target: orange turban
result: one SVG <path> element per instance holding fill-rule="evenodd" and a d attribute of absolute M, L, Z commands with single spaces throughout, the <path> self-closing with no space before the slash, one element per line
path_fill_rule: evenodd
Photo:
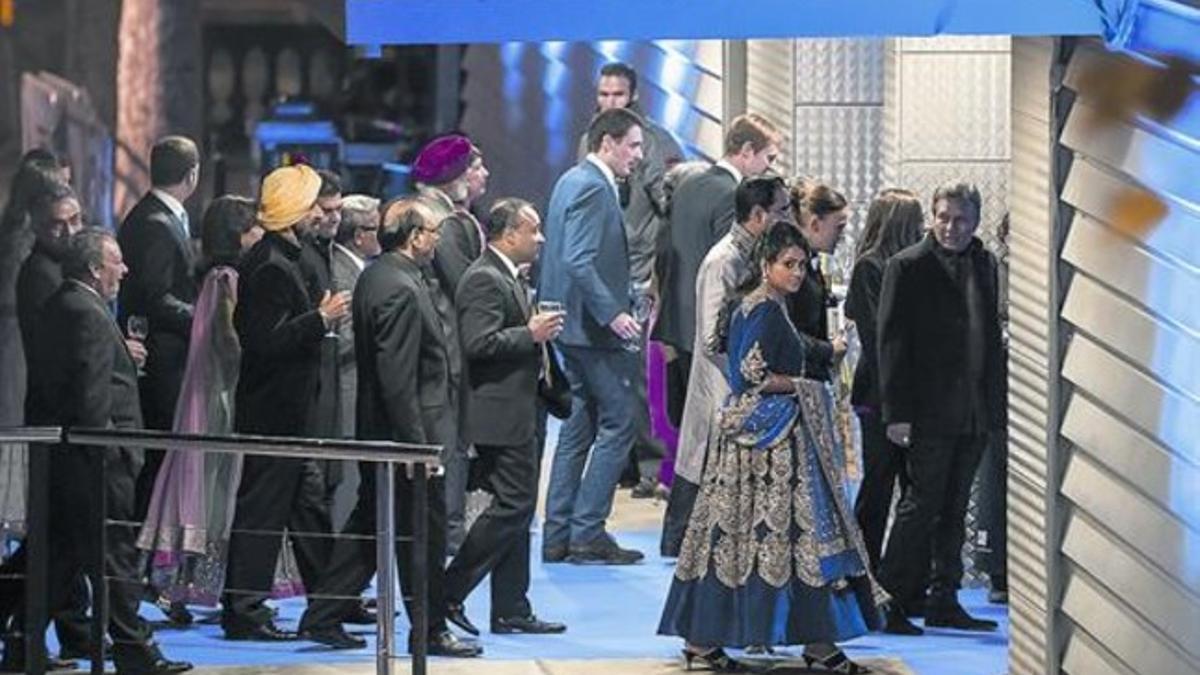
<path fill-rule="evenodd" d="M 306 165 L 292 165 L 275 169 L 263 179 L 259 203 L 258 220 L 263 229 L 270 232 L 275 232 L 287 229 L 305 217 L 312 208 L 317 199 L 321 184 L 321 178 L 315 170 Z"/>

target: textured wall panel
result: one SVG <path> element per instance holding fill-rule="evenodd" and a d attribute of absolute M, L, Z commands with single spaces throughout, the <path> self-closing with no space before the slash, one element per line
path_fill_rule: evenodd
<path fill-rule="evenodd" d="M 907 52 L 950 52 L 954 53 L 973 52 L 1010 52 L 1012 39 L 1007 36 L 939 36 L 924 38 L 899 38 L 900 48 Z"/>
<path fill-rule="evenodd" d="M 780 156 L 776 162 L 775 168 L 781 175 L 789 176 L 796 165 L 789 151 L 794 137 L 794 118 L 795 100 L 790 85 L 794 77 L 794 64 L 793 40 L 749 40 L 746 45 L 747 67 L 747 109 L 767 116 L 779 129 L 783 137 L 780 149 Z"/>
<path fill-rule="evenodd" d="M 880 140 L 882 129 L 882 108 L 877 106 L 850 107 L 844 106 L 802 106 L 795 110 L 796 125 L 794 130 L 796 166 L 801 167 L 804 174 L 828 181 L 842 191 L 850 201 L 859 203 L 868 202 L 880 188 Z"/>
<path fill-rule="evenodd" d="M 1009 113 L 1010 79 L 1010 57 L 1007 53 L 993 54 L 961 53 L 903 53 L 900 84 L 904 91 L 900 130 L 905 161 L 924 160 L 959 160 L 968 161 L 989 160 L 1007 161 L 1010 155 Z"/>
<path fill-rule="evenodd" d="M 794 75 L 796 100 L 810 105 L 833 104 L 864 104 L 883 105 L 883 71 L 885 60 L 885 41 L 881 39 L 856 39 L 834 38 L 830 39 L 801 39 L 795 41 L 796 62 Z"/>
<path fill-rule="evenodd" d="M 1052 272 L 1055 266 L 1057 229 L 1056 191 L 1051 178 L 1055 172 L 1052 64 L 1057 46 L 1055 39 L 1014 39 L 1012 46 L 1012 144 L 1014 148 L 1010 194 L 1009 283 L 1010 344 L 1009 351 L 1009 473 L 1008 532 L 1010 592 L 1010 628 L 1009 672 L 1015 675 L 1040 675 L 1057 670 L 1057 639 L 1054 634 L 1057 599 L 1057 561 L 1054 539 L 1057 477 L 1057 436 L 1052 419 L 1058 404 L 1055 371 L 1057 367 L 1057 293 Z"/>

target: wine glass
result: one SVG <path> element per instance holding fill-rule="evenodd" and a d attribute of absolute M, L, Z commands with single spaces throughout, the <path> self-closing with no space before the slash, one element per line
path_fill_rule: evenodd
<path fill-rule="evenodd" d="M 631 316 L 638 323 L 639 329 L 639 334 L 625 341 L 624 346 L 625 350 L 631 352 L 638 352 L 641 350 L 642 336 L 652 315 L 653 309 L 653 300 L 648 294 L 640 293 L 636 295 L 631 307 Z"/>
<path fill-rule="evenodd" d="M 147 317 L 138 315 L 130 315 L 127 319 L 126 327 L 128 339 L 139 341 L 144 344 L 148 336 L 149 330 L 149 322 Z M 140 377 L 145 374 L 143 367 L 140 364 L 137 368 L 137 373 Z"/>

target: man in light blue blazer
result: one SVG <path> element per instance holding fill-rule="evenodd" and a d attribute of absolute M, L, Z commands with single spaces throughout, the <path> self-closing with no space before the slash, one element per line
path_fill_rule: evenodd
<path fill-rule="evenodd" d="M 538 301 L 560 301 L 567 313 L 558 344 L 572 392 L 572 413 L 561 429 L 551 469 L 543 541 L 544 562 L 568 561 L 581 564 L 633 564 L 643 559 L 641 552 L 621 548 L 605 530 L 617 482 L 626 463 L 634 435 L 635 403 L 632 387 L 639 355 L 627 348 L 637 345 L 641 326 L 631 315 L 631 284 L 627 243 L 616 179 L 627 177 L 642 157 L 643 123 L 637 113 L 618 107 L 596 115 L 587 132 L 588 156 L 560 177 L 551 195 L 545 226 L 546 241 L 539 274 Z"/>

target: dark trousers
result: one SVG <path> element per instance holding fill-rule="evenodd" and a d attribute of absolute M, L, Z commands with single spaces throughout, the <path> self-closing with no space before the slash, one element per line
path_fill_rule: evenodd
<path fill-rule="evenodd" d="M 147 363 L 148 371 L 138 381 L 144 428 L 154 430 L 169 431 L 173 429 L 175 408 L 181 386 L 185 362 L 180 362 L 177 369 L 163 363 Z M 145 520 L 158 473 L 165 456 L 165 450 L 145 450 L 141 470 L 136 478 L 134 510 L 134 519 L 140 521 Z"/>
<path fill-rule="evenodd" d="M 331 523 L 325 482 L 317 460 L 248 456 L 244 460 L 242 477 L 238 492 L 229 549 L 221 625 L 228 631 L 271 622 L 272 612 L 264 603 L 269 597 L 282 541 L 280 534 L 286 527 L 291 538 L 301 576 L 306 588 L 312 589 L 329 561 Z M 303 536 L 310 533 L 318 536 Z"/>
<path fill-rule="evenodd" d="M 537 496 L 538 456 L 533 439 L 527 443 L 515 446 L 476 446 L 479 456 L 475 461 L 485 463 L 486 488 L 493 496 L 492 502 L 473 523 L 462 546 L 446 571 L 446 596 L 449 603 L 461 604 L 486 575 L 491 574 L 492 616 L 497 617 L 527 616 L 532 613 L 526 596 L 530 581 L 530 526 L 535 512 Z"/>
<path fill-rule="evenodd" d="M 321 597 L 310 600 L 300 624 L 301 631 L 338 626 L 343 618 L 360 605 L 360 597 L 377 571 L 375 539 L 336 539 L 328 564 L 317 578 L 310 595 L 334 596 L 338 598 Z M 431 477 L 428 481 L 428 545 L 425 558 L 428 571 L 428 626 L 431 635 L 445 630 L 445 571 L 446 523 L 444 489 L 440 478 Z M 413 557 L 416 553 L 412 544 L 414 496 L 412 480 L 408 478 L 403 467 L 396 472 L 396 557 L 402 591 L 410 620 L 413 615 Z M 358 501 L 342 534 L 374 537 L 376 533 L 376 464 L 360 463 L 360 480 Z M 392 580 L 378 580 L 382 584 Z"/>
<path fill-rule="evenodd" d="M 88 611 L 90 604 L 90 591 L 83 574 L 79 574 L 72 582 L 67 606 L 51 616 L 59 645 L 77 652 L 88 653 L 91 641 Z M 23 605 L 26 587 L 23 579 L 0 579 L 0 626 L 6 626 L 16 607 Z M 0 567 L 0 576 L 17 575 L 24 575 L 28 567 L 27 550 L 23 545 Z"/>
<path fill-rule="evenodd" d="M 690 375 L 690 370 L 693 356 L 691 352 L 679 350 L 676 354 L 676 358 L 668 362 L 666 369 L 666 401 L 669 420 L 676 428 L 680 427 L 685 403 Z"/>
<path fill-rule="evenodd" d="M 886 427 L 877 413 L 859 414 L 863 449 L 863 477 L 854 507 L 856 519 L 861 530 L 872 570 L 878 570 L 883 551 L 883 543 L 891 508 L 896 480 L 900 481 L 901 495 L 907 489 L 909 480 L 905 468 L 905 449 L 890 442 L 886 435 Z"/>
<path fill-rule="evenodd" d="M 660 543 L 660 554 L 664 557 L 673 558 L 678 557 L 684 536 L 701 487 L 679 476 L 675 476 L 671 489 L 665 514 Z"/>
<path fill-rule="evenodd" d="M 921 597 L 927 582 L 931 580 L 931 602 L 944 603 L 952 601 L 960 584 L 963 571 L 962 550 L 965 537 L 965 517 L 973 479 L 986 443 L 986 435 L 928 436 L 914 433 L 913 444 L 906 454 L 906 465 L 910 483 L 898 506 L 887 548 L 880 565 L 879 580 L 892 596 L 902 600 Z M 932 553 L 932 575 L 930 562 Z"/>
<path fill-rule="evenodd" d="M 52 450 L 49 523 L 48 610 L 53 617 L 70 606 L 76 588 L 73 580 L 86 573 L 94 588 L 101 588 L 101 576 L 108 576 L 108 633 L 113 641 L 113 658 L 118 671 L 146 670 L 160 654 L 151 641 L 151 630 L 138 614 L 142 590 L 136 545 L 137 529 L 126 525 L 111 525 L 104 529 L 105 556 L 102 570 L 97 565 L 101 539 L 101 528 L 97 517 L 102 514 L 112 521 L 133 521 L 135 483 L 141 464 L 140 457 L 128 451 L 112 449 L 95 450 L 76 448 Z M 14 626 L 24 626 L 23 597 L 14 610 Z M 44 626 L 32 627 L 31 633 L 42 635 Z M 102 470 L 104 474 L 104 493 L 100 493 L 99 484 Z"/>
<path fill-rule="evenodd" d="M 979 468 L 977 479 L 979 483 L 978 503 L 979 511 L 979 532 L 981 537 L 977 547 L 977 566 L 990 576 L 992 590 L 1007 590 L 1007 541 L 1006 537 L 1007 471 L 1007 433 L 997 433 L 990 437 Z"/>

